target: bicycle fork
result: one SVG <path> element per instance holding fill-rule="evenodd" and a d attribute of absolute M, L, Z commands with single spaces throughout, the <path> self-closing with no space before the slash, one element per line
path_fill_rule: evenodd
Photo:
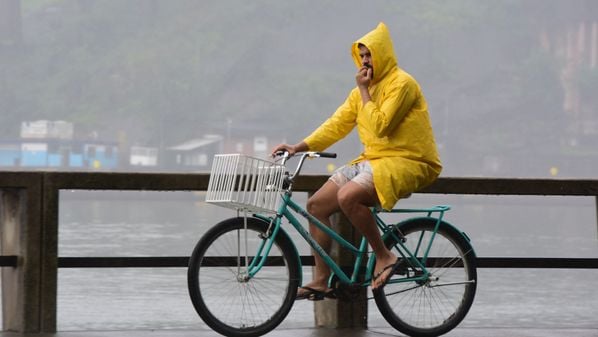
<path fill-rule="evenodd" d="M 267 258 L 274 243 L 274 239 L 278 233 L 281 226 L 277 225 L 278 220 L 274 218 L 269 218 L 270 225 L 264 234 L 259 235 L 260 242 L 254 256 L 250 257 L 247 224 L 247 214 L 244 214 L 244 229 L 237 232 L 237 240 L 238 244 L 237 251 L 237 278 L 238 282 L 243 283 L 247 282 L 256 275 L 267 262 Z M 244 245 L 245 251 L 241 251 Z"/>

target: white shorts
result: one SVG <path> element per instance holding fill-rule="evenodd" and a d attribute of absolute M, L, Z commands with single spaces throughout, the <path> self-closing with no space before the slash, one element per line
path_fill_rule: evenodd
<path fill-rule="evenodd" d="M 350 181 L 362 186 L 367 192 L 377 200 L 377 196 L 373 180 L 373 172 L 369 161 L 363 161 L 358 163 L 350 165 L 345 165 L 337 169 L 329 179 L 339 187 L 343 186 Z"/>

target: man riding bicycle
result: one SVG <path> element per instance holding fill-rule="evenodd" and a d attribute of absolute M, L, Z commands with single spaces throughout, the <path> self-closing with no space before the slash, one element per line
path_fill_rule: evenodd
<path fill-rule="evenodd" d="M 279 144 L 272 152 L 287 151 L 291 154 L 306 151 L 322 151 L 346 136 L 356 127 L 364 149 L 356 159 L 335 171 L 328 181 L 308 200 L 307 210 L 324 224 L 330 225 L 330 216 L 341 210 L 354 226 L 366 237 L 376 256 L 372 290 L 382 289 L 399 266 L 399 259 L 385 247 L 369 207 L 378 207 L 391 210 L 398 200 L 432 183 L 438 176 L 442 169 L 428 113 L 426 101 L 419 85 L 413 77 L 398 67 L 389 31 L 384 23 L 380 23 L 375 29 L 353 43 L 351 53 L 358 70 L 355 76 L 356 86 L 336 112 L 301 142 L 293 145 Z M 319 255 L 315 254 L 315 267 L 313 280 L 298 290 L 297 299 L 319 300 L 332 294 L 332 290 L 326 285 L 331 271 Z M 330 250 L 331 239 L 310 223 L 310 233 L 324 249 Z"/>

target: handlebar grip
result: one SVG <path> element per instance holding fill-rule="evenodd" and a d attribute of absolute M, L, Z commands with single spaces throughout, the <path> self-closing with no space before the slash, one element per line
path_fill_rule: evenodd
<path fill-rule="evenodd" d="M 336 153 L 322 152 L 318 152 L 318 154 L 320 157 L 327 158 L 336 158 L 337 156 L 337 154 Z"/>

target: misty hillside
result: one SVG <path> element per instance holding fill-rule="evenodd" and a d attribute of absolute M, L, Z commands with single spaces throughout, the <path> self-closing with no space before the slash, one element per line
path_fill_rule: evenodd
<path fill-rule="evenodd" d="M 300 140 L 334 111 L 354 85 L 355 67 L 349 55 L 350 44 L 383 21 L 389 26 L 400 66 L 417 78 L 426 95 L 447 175 L 495 175 L 545 176 L 552 164 L 565 168 L 563 174 L 591 176 L 593 170 L 566 166 L 573 160 L 585 167 L 598 161 L 598 115 L 596 49 L 597 40 L 598 2 L 587 0 L 476 1 L 472 0 L 438 1 L 284 1 L 30 0 L 4 2 L 5 10 L 15 9 L 9 3 L 18 3 L 21 16 L 13 35 L 2 34 L 0 42 L 0 128 L 4 138 L 17 137 L 20 121 L 41 119 L 73 121 L 81 135 L 94 132 L 107 139 L 125 139 L 130 143 L 151 145 L 176 143 L 208 133 L 262 133 L 294 142 Z M 348 153 L 347 160 L 360 151 L 355 136 L 337 148 Z M 485 170 L 500 161 L 500 171 Z"/>

